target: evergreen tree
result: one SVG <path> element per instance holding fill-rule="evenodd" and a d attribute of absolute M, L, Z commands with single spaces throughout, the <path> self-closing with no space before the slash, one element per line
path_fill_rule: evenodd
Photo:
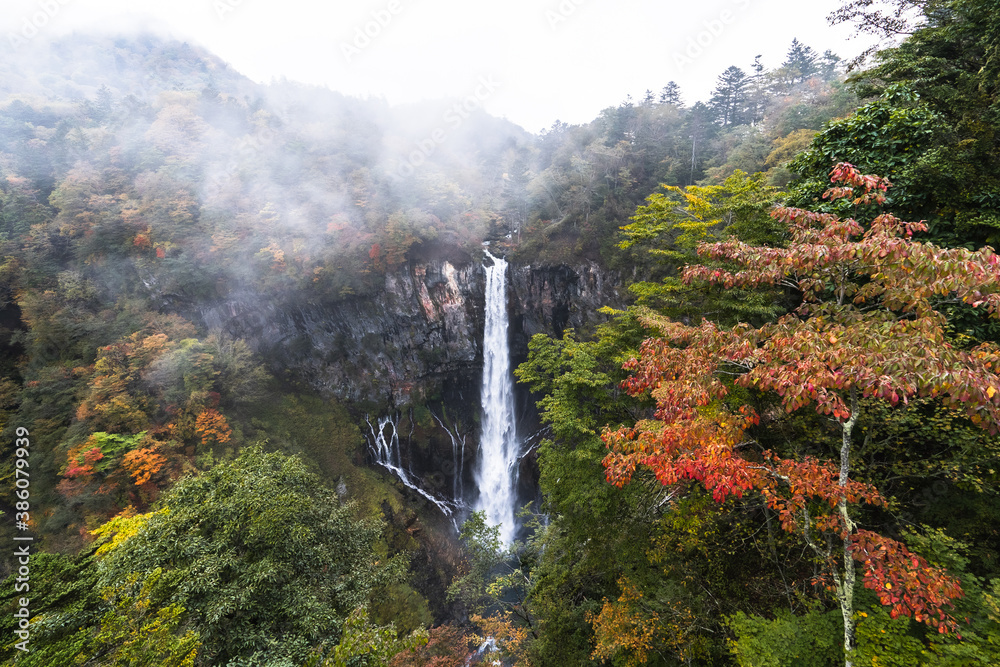
<path fill-rule="evenodd" d="M 794 38 L 782 67 L 786 71 L 790 83 L 798 83 L 804 81 L 820 72 L 820 68 L 817 62 L 817 55 L 812 48 L 803 44 Z"/>
<path fill-rule="evenodd" d="M 750 80 L 742 69 L 732 65 L 720 75 L 710 101 L 710 106 L 715 113 L 717 119 L 723 127 L 745 123 L 747 119 L 747 94 Z"/>
<path fill-rule="evenodd" d="M 838 76 L 840 65 L 842 59 L 837 55 L 828 49 L 823 54 L 819 61 L 820 75 L 825 81 L 833 80 Z"/>
<path fill-rule="evenodd" d="M 674 81 L 670 81 L 661 91 L 659 101 L 662 104 L 670 104 L 679 107 L 683 106 L 683 102 L 681 98 L 680 86 Z"/>
<path fill-rule="evenodd" d="M 691 159 L 688 167 L 680 172 L 686 176 L 689 186 L 704 177 L 704 168 L 706 147 L 708 143 L 715 135 L 718 129 L 714 122 L 715 112 L 707 105 L 699 101 L 692 106 L 685 120 L 686 133 L 691 142 Z"/>
<path fill-rule="evenodd" d="M 766 85 L 765 68 L 761 60 L 762 56 L 757 54 L 751 67 L 753 74 L 748 78 L 747 107 L 747 122 L 756 125 L 763 120 L 764 112 L 768 99 L 768 93 Z"/>

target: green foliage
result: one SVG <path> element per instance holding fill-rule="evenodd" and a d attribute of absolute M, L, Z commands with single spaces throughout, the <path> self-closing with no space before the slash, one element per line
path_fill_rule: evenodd
<path fill-rule="evenodd" d="M 552 425 L 554 433 L 559 438 L 571 438 L 596 434 L 598 416 L 580 411 L 581 402 L 591 401 L 604 395 L 611 378 L 607 374 L 596 370 L 597 364 L 592 345 L 576 341 L 573 331 L 566 331 L 560 341 L 537 333 L 529 342 L 529 360 L 516 369 L 515 374 L 521 382 L 526 383 L 532 391 L 544 395 L 538 403 L 544 420 Z"/>
<path fill-rule="evenodd" d="M 403 500 L 376 470 L 361 465 L 361 456 L 364 440 L 354 418 L 343 404 L 304 394 L 285 394 L 276 399 L 256 404 L 253 410 L 241 415 L 245 421 L 243 426 L 249 438 L 268 442 L 269 447 L 292 455 L 296 455 L 316 466 L 324 479 L 343 483 L 348 493 L 359 505 L 359 513 L 364 516 L 376 515 L 382 511 L 383 503 L 387 503 L 393 512 L 403 512 Z"/>
<path fill-rule="evenodd" d="M 996 56 L 1000 42 L 994 3 L 982 0 L 946 0 L 942 2 L 917 3 L 923 24 L 898 46 L 879 52 L 875 66 L 852 77 L 853 85 L 862 97 L 880 96 L 851 117 L 831 123 L 807 152 L 794 162 L 792 168 L 805 178 L 795 203 L 802 206 L 811 197 L 818 196 L 817 185 L 828 165 L 837 160 L 850 161 L 863 169 L 888 176 L 896 186 L 889 209 L 907 219 L 929 219 L 931 238 L 940 245 L 975 247 L 988 243 L 996 245 L 1000 223 L 1000 162 L 998 144 L 1000 117 L 997 113 Z"/>
<path fill-rule="evenodd" d="M 414 650 L 427 643 L 427 635 L 426 631 L 409 635 L 403 639 L 399 638 L 393 627 L 375 627 L 370 624 L 363 609 L 355 611 L 346 619 L 339 643 L 328 650 L 319 649 L 304 662 L 304 667 L 385 667 L 395 655 L 403 651 Z"/>
<path fill-rule="evenodd" d="M 866 173 L 877 173 L 886 177 L 894 184 L 887 197 L 887 207 L 904 219 L 916 219 L 935 212 L 935 207 L 943 204 L 942 198 L 948 195 L 947 189 L 956 187 L 954 179 L 942 183 L 942 178 L 950 178 L 933 165 L 947 129 L 946 119 L 904 85 L 898 85 L 887 89 L 881 97 L 862 106 L 847 118 L 831 121 L 813 140 L 810 146 L 787 165 L 790 170 L 803 176 L 803 180 L 795 183 L 789 198 L 789 204 L 842 214 L 854 212 L 847 201 L 821 203 L 821 196 L 828 186 L 830 165 L 840 162 L 850 162 Z M 937 177 L 929 181 L 930 174 Z"/>
<path fill-rule="evenodd" d="M 91 629 L 101 617 L 103 602 L 101 598 L 97 570 L 92 552 L 85 552 L 74 557 L 35 551 L 30 558 L 30 578 L 28 590 L 17 590 L 15 575 L 8 577 L 0 589 L 0 604 L 3 610 L 2 621 L 3 642 L 1 656 L 6 664 L 17 664 L 26 667 L 60 667 L 71 664 L 92 636 Z M 30 651 L 25 653 L 16 649 L 13 644 L 21 640 L 13 633 L 19 626 L 13 614 L 18 607 L 18 600 L 28 594 L 33 621 L 30 627 Z"/>
<path fill-rule="evenodd" d="M 541 398 L 538 403 L 542 421 L 551 427 L 553 437 L 543 439 L 539 446 L 540 481 L 547 507 L 570 523 L 563 525 L 563 529 L 571 529 L 581 539 L 592 532 L 595 520 L 602 521 L 618 515 L 629 503 L 621 493 L 603 483 L 601 464 L 606 449 L 596 433 L 600 425 L 622 419 L 636 404 L 619 390 L 616 383 L 624 377 L 620 365 L 628 351 L 640 343 L 642 331 L 632 313 L 625 313 L 613 322 L 599 328 L 597 341 L 579 341 L 571 330 L 560 341 L 538 334 L 529 341 L 529 359 L 515 370 L 515 375 Z"/>
<path fill-rule="evenodd" d="M 136 448 L 138 444 L 145 436 L 147 432 L 143 431 L 137 434 L 129 436 L 99 432 L 93 433 L 86 443 L 85 447 L 97 447 L 103 456 L 92 468 L 96 471 L 106 471 L 120 463 L 121 457 L 126 453 Z M 82 461 L 70 461 L 69 466 L 79 465 Z"/>
<path fill-rule="evenodd" d="M 774 619 L 768 619 L 739 612 L 725 620 L 737 639 L 729 641 L 730 650 L 739 667 L 831 667 L 844 664 L 843 646 L 836 639 L 842 632 L 842 619 L 838 610 L 823 611 L 814 610 L 802 615 L 794 615 L 787 610 L 779 610 Z"/>
<path fill-rule="evenodd" d="M 649 306 L 678 318 L 697 319 L 709 312 L 721 320 L 757 321 L 778 313 L 775 294 L 769 291 L 740 289 L 707 291 L 686 285 L 679 280 L 678 271 L 681 266 L 699 261 L 696 252 L 698 244 L 732 238 L 759 245 L 780 245 L 785 241 L 783 229 L 767 214 L 780 198 L 776 188 L 766 185 L 764 173 L 750 175 L 737 171 L 720 185 L 693 186 L 683 189 L 666 185 L 667 193 L 650 194 L 645 205 L 638 208 L 630 224 L 623 227 L 620 248 L 633 251 L 640 263 L 655 262 L 652 274 L 662 276 L 660 282 L 638 282 L 630 286 L 640 305 Z"/>
<path fill-rule="evenodd" d="M 497 603 L 498 596 L 495 578 L 513 556 L 517 548 L 504 548 L 499 537 L 500 526 L 491 526 L 487 523 L 485 512 L 475 511 L 463 524 L 459 535 L 468 566 L 468 571 L 453 582 L 448 591 L 449 597 L 461 599 L 471 610 L 480 612 Z"/>
<path fill-rule="evenodd" d="M 165 573 L 157 588 L 164 600 L 187 608 L 204 644 L 199 654 L 214 664 L 261 651 L 303 659 L 308 648 L 342 632 L 344 620 L 357 608 L 365 606 L 373 593 L 401 576 L 406 561 L 396 558 L 384 562 L 373 549 L 382 529 L 378 520 L 356 520 L 351 504 L 342 504 L 298 459 L 249 448 L 231 463 L 221 463 L 202 475 L 181 480 L 162 499 L 170 512 L 154 515 L 137 534 L 109 553 L 100 564 L 100 581 L 107 587 L 132 575 L 147 576 L 160 568 Z"/>
<path fill-rule="evenodd" d="M 162 570 L 156 569 L 142 580 L 134 575 L 119 585 L 105 589 L 102 596 L 109 609 L 101 619 L 99 627 L 81 649 L 73 664 L 84 664 L 95 661 L 108 667 L 194 667 L 199 644 L 197 631 L 178 632 L 183 620 L 184 609 L 176 604 L 165 605 L 158 599 L 155 604 L 151 598 L 162 576 Z"/>
<path fill-rule="evenodd" d="M 493 639 L 499 652 L 527 666 L 534 663 L 528 658 L 532 641 L 538 637 L 537 623 L 529 596 L 533 585 L 533 571 L 540 549 L 541 526 L 536 517 L 527 525 L 535 534 L 525 543 L 516 542 L 506 547 L 500 542 L 499 527 L 487 525 L 485 512 L 475 511 L 463 525 L 460 534 L 466 565 L 466 572 L 454 581 L 448 591 L 449 598 L 459 599 L 472 613 L 470 618 L 479 629 L 479 640 Z M 521 512 L 522 516 L 530 513 L 530 505 Z"/>

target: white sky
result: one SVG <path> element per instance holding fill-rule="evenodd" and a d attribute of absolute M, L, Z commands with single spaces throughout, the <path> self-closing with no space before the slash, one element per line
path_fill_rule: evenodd
<path fill-rule="evenodd" d="M 849 27 L 830 28 L 824 17 L 841 5 L 840 0 L 659 0 L 504 0 L 496 3 L 467 0 L 372 0 L 323 2 L 295 0 L 0 0 L 0 42 L 5 49 L 11 32 L 20 33 L 28 20 L 40 25 L 39 34 L 54 35 L 80 29 L 123 30 L 142 25 L 203 45 L 254 80 L 265 82 L 281 77 L 327 87 L 354 96 L 383 96 L 391 103 L 474 95 L 482 77 L 499 84 L 483 103 L 486 110 L 536 132 L 556 121 L 586 123 L 607 107 L 617 105 L 630 93 L 637 102 L 648 87 L 657 93 L 670 79 L 679 82 L 686 103 L 707 99 L 718 75 L 731 64 L 747 70 L 758 53 L 768 68 L 780 65 L 793 36 L 821 53 L 828 48 L 845 58 L 853 57 L 868 45 L 861 38 L 848 41 Z M 367 26 L 373 37 L 347 56 L 345 50 Z M 380 15 L 384 26 L 372 22 Z"/>

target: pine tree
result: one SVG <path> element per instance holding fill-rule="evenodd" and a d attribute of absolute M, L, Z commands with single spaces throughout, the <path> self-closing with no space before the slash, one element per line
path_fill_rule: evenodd
<path fill-rule="evenodd" d="M 659 101 L 662 104 L 670 104 L 679 107 L 683 106 L 680 89 L 679 85 L 674 81 L 670 81 L 661 91 Z"/>
<path fill-rule="evenodd" d="M 837 55 L 828 49 L 823 54 L 819 61 L 820 76 L 826 81 L 831 81 L 837 77 L 842 59 Z"/>
<path fill-rule="evenodd" d="M 805 45 L 793 37 L 793 41 L 787 53 L 785 62 L 781 65 L 786 71 L 791 83 L 798 83 L 804 81 L 820 72 L 820 68 L 817 62 L 817 55 L 811 47 Z"/>
<path fill-rule="evenodd" d="M 710 101 L 710 105 L 723 127 L 745 123 L 747 119 L 747 90 L 750 80 L 742 69 L 732 65 L 720 75 Z"/>
<path fill-rule="evenodd" d="M 757 54 L 751 67 L 753 74 L 748 78 L 747 107 L 747 123 L 755 125 L 763 120 L 768 92 L 766 88 L 765 67 L 761 61 L 762 55 Z"/>

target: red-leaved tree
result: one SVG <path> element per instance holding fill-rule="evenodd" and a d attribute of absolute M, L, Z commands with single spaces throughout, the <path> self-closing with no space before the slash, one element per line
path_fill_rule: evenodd
<path fill-rule="evenodd" d="M 878 215 L 865 229 L 855 219 L 791 208 L 776 208 L 771 216 L 788 224 L 791 241 L 785 248 L 755 247 L 736 241 L 701 245 L 699 255 L 737 268 L 686 267 L 682 278 L 725 286 L 785 285 L 803 295 L 799 308 L 761 329 L 742 324 L 726 331 L 709 322 L 690 327 L 649 313 L 644 323 L 661 334 L 644 342 L 639 357 L 624 365 L 633 373 L 624 386 L 633 396 L 649 392 L 657 404 L 654 418 L 602 434 L 610 450 L 604 462 L 609 482 L 627 484 L 638 465 L 650 468 L 663 485 L 693 479 L 711 490 L 717 502 L 753 491 L 780 515 L 782 528 L 800 536 L 825 565 L 843 615 L 846 664 L 851 665 L 854 643 L 854 584 L 858 572 L 894 617 L 903 614 L 937 628 L 940 633 L 958 630 L 957 621 L 947 613 L 953 599 L 963 594 L 959 582 L 894 540 L 857 525 L 857 504 L 886 505 L 875 486 L 851 478 L 851 456 L 861 399 L 881 399 L 894 406 L 916 397 L 934 397 L 955 408 L 963 409 L 973 422 L 995 434 L 1000 430 L 1000 351 L 988 343 L 965 351 L 947 342 L 944 317 L 934 306 L 944 300 L 958 300 L 1000 317 L 1000 258 L 991 250 L 944 249 L 913 240 L 912 233 L 926 229 L 923 223 L 906 223 L 889 214 Z M 788 412 L 809 406 L 838 423 L 841 433 L 840 459 L 784 458 L 752 447 L 746 431 L 760 421 L 750 406 L 731 408 L 725 376 L 740 385 L 777 394 Z M 858 207 L 879 206 L 890 183 L 881 177 L 860 174 L 851 164 L 841 163 L 830 172 L 833 185 L 824 197 L 849 199 Z"/>

